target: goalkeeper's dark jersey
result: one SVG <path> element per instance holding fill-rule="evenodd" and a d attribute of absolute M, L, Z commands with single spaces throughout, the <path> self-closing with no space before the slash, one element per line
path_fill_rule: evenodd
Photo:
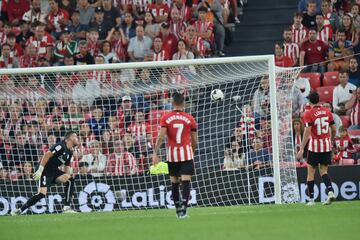
<path fill-rule="evenodd" d="M 49 152 L 50 150 L 53 154 L 53 155 L 45 166 L 44 171 L 50 171 L 58 169 L 59 166 L 63 165 L 70 166 L 71 159 L 73 154 L 71 150 L 67 148 L 65 141 L 61 141 L 57 143 L 50 147 Z"/>

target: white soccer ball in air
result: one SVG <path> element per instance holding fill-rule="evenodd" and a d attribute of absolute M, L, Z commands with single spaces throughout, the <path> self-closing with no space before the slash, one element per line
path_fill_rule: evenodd
<path fill-rule="evenodd" d="M 211 100 L 214 101 L 222 101 L 224 98 L 224 93 L 219 89 L 214 89 L 213 91 L 212 89 L 211 96 Z"/>

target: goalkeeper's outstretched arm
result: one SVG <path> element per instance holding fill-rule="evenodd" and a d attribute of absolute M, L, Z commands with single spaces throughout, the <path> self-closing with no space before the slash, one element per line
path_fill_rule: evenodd
<path fill-rule="evenodd" d="M 42 158 L 40 162 L 40 164 L 38 170 L 34 173 L 33 177 L 36 181 L 40 179 L 45 166 L 46 166 L 46 165 L 51 157 L 53 156 L 53 153 L 50 151 L 49 151 L 45 153 Z"/>

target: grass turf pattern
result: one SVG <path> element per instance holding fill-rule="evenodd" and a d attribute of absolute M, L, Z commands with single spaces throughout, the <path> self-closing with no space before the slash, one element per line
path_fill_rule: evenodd
<path fill-rule="evenodd" d="M 0 217 L 0 240 L 7 240 L 61 240 L 67 239 L 86 240 L 141 240 L 196 240 L 221 240 L 239 239 L 259 240 L 286 239 L 297 240 L 312 239 L 316 240 L 327 239 L 337 239 L 356 240 L 360 239 L 360 201 L 353 201 L 349 202 L 336 202 L 329 206 L 323 206 L 319 203 L 309 208 L 303 204 L 279 205 L 267 205 L 199 208 L 189 208 L 190 217 L 186 219 L 176 219 L 174 209 L 127 211 L 68 214 L 26 215 L 14 217 Z"/>

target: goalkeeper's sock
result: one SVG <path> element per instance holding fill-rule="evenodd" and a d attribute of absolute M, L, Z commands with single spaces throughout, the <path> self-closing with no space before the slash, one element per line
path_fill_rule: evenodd
<path fill-rule="evenodd" d="M 307 181 L 308 191 L 308 195 L 310 199 L 314 199 L 314 180 L 312 181 Z"/>
<path fill-rule="evenodd" d="M 66 182 L 65 191 L 65 206 L 70 206 L 71 201 L 74 190 L 74 179 L 72 177 Z"/>
<path fill-rule="evenodd" d="M 41 193 L 39 193 L 37 194 L 32 197 L 20 208 L 21 212 L 25 211 L 27 209 L 35 204 L 40 200 L 45 197 L 45 195 Z"/>
<path fill-rule="evenodd" d="M 176 209 L 180 208 L 180 198 L 179 187 L 179 183 L 172 183 L 172 196 Z"/>
<path fill-rule="evenodd" d="M 183 205 L 186 209 L 188 205 L 189 195 L 190 197 L 190 181 L 186 180 L 188 181 L 182 181 L 182 191 Z"/>
<path fill-rule="evenodd" d="M 323 176 L 322 174 L 322 179 L 323 181 L 326 186 L 328 192 L 332 191 L 330 192 L 333 192 L 334 191 L 332 187 L 330 176 L 328 174 L 324 174 Z"/>

